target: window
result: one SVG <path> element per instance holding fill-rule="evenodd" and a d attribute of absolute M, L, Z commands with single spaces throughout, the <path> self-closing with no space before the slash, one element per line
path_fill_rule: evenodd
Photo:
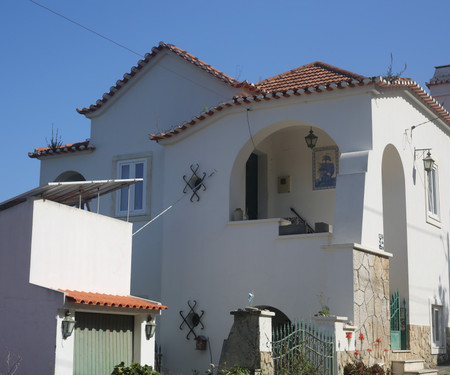
<path fill-rule="evenodd" d="M 428 203 L 427 201 L 428 209 L 428 216 L 435 220 L 439 220 L 440 213 L 439 210 L 439 197 L 438 170 L 435 164 L 431 170 L 431 171 L 427 172 L 427 195 Z"/>
<path fill-rule="evenodd" d="M 431 317 L 432 323 L 432 347 L 436 348 L 440 348 L 444 347 L 443 323 L 442 320 L 442 306 L 438 305 L 432 305 Z"/>
<path fill-rule="evenodd" d="M 143 178 L 144 180 L 128 187 L 123 188 L 118 192 L 117 197 L 116 210 L 117 216 L 122 216 L 127 215 L 128 211 L 130 215 L 141 215 L 145 214 L 146 201 L 145 197 L 146 195 L 146 181 L 147 159 L 138 159 L 136 160 L 129 160 L 119 161 L 117 164 L 117 178 L 122 179 Z"/>

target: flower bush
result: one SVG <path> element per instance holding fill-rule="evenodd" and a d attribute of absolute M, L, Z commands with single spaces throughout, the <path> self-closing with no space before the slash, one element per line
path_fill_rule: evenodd
<path fill-rule="evenodd" d="M 158 372 L 153 370 L 151 366 L 145 365 L 143 366 L 137 363 L 135 363 L 130 366 L 125 366 L 124 362 L 121 362 L 121 363 L 115 366 L 113 371 L 110 375 L 160 375 Z"/>
<path fill-rule="evenodd" d="M 367 366 L 362 362 L 358 362 L 354 363 L 349 363 L 345 365 L 344 370 L 344 375 L 385 375 L 385 371 L 380 365 L 376 364 L 372 366 Z"/>

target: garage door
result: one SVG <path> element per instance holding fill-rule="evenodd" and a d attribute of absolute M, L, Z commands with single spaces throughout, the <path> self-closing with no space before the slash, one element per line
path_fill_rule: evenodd
<path fill-rule="evenodd" d="M 133 336 L 134 320 L 133 316 L 76 312 L 75 317 L 77 323 L 75 328 L 74 369 L 74 375 L 110 375 L 115 365 L 123 361 L 127 365 L 131 364 L 132 360 L 133 346 Z"/>

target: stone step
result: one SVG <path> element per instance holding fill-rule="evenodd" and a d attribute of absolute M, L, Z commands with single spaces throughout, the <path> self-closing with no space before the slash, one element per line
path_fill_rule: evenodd
<path fill-rule="evenodd" d="M 422 360 L 393 360 L 392 363 L 392 374 L 395 375 L 400 375 L 408 373 L 418 373 L 422 370 L 424 370 L 424 361 Z"/>
<path fill-rule="evenodd" d="M 437 369 L 423 369 L 418 371 L 404 372 L 404 374 L 402 375 L 437 375 L 438 373 Z"/>

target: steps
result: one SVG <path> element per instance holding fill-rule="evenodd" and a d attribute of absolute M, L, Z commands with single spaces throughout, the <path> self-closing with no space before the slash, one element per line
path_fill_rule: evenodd
<path fill-rule="evenodd" d="M 392 375 L 437 375 L 437 369 L 424 369 L 424 360 L 392 360 Z"/>

